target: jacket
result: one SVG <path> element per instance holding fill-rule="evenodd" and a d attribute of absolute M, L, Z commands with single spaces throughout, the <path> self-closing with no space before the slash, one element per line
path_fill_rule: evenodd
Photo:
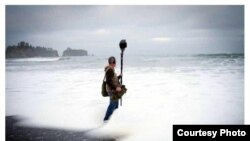
<path fill-rule="evenodd" d="M 106 78 L 106 89 L 108 93 L 114 92 L 116 90 L 116 86 L 117 87 L 120 85 L 119 80 L 119 78 L 115 72 L 115 71 L 112 67 L 108 66 L 106 68 L 105 66 Z"/>

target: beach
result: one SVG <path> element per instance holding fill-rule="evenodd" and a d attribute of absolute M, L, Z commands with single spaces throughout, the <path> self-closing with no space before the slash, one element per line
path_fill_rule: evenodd
<path fill-rule="evenodd" d="M 41 132 L 45 131 L 47 138 L 60 139 L 51 135 L 59 133 L 66 140 L 72 137 L 70 134 L 71 130 L 77 138 L 85 139 L 103 139 L 103 137 L 124 141 L 151 140 L 172 140 L 172 124 L 244 124 L 244 54 L 196 54 L 194 55 L 158 55 L 124 56 L 123 82 L 128 89 L 127 93 L 123 96 L 123 105 L 116 110 L 107 125 L 103 126 L 103 119 L 110 99 L 101 96 L 101 85 L 108 56 L 95 56 L 71 57 L 66 59 L 58 58 L 38 58 L 6 59 L 6 116 L 16 116 L 26 119 L 18 121 L 18 128 L 14 129 L 8 126 L 12 124 L 7 123 L 7 128 L 12 129 L 9 133 L 15 131 L 27 133 L 32 132 L 31 138 L 39 136 Z M 119 61 L 116 70 L 117 74 L 121 73 Z M 115 56 L 118 61 L 120 56 Z"/>

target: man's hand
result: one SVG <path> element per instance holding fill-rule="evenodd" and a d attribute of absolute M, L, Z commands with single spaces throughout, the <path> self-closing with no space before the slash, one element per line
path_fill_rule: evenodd
<path fill-rule="evenodd" d="M 116 91 L 119 92 L 122 90 L 121 87 L 116 87 Z"/>
<path fill-rule="evenodd" d="M 122 78 L 122 74 L 120 74 L 119 76 L 118 74 L 118 79 L 121 79 Z"/>

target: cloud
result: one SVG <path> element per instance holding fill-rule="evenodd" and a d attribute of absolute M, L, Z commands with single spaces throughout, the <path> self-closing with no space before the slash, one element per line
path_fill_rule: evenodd
<path fill-rule="evenodd" d="M 94 34 L 97 35 L 106 35 L 110 33 L 105 29 L 98 29 L 94 31 Z"/>
<path fill-rule="evenodd" d="M 219 49 L 213 49 L 213 52 L 244 52 L 244 6 L 239 5 L 233 6 L 234 5 L 208 6 L 155 6 L 151 5 L 143 6 L 57 6 L 26 6 L 20 5 L 14 6 L 10 5 L 6 7 L 6 45 L 12 45 L 22 40 L 27 41 L 34 45 L 50 46 L 61 51 L 68 46 L 75 48 L 84 48 L 93 52 L 110 52 L 109 48 L 116 45 L 121 39 L 125 38 L 130 46 L 133 46 L 134 51 L 147 48 L 148 51 L 154 51 L 155 46 L 164 50 L 157 50 L 160 54 L 172 46 L 180 53 L 186 53 L 184 50 L 178 49 L 184 46 L 190 50 L 203 53 L 210 52 L 209 46 L 215 46 Z M 202 51 L 196 49 L 203 47 Z M 168 43 L 168 47 L 163 45 Z"/>
<path fill-rule="evenodd" d="M 172 38 L 164 37 L 156 37 L 151 39 L 154 41 L 157 42 L 169 42 L 173 40 Z"/>

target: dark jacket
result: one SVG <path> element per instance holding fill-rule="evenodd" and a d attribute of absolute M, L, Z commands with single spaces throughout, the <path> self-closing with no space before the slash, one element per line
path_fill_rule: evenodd
<path fill-rule="evenodd" d="M 116 87 L 120 86 L 119 79 L 121 78 L 116 75 L 115 71 L 112 67 L 108 66 L 106 68 L 105 66 L 106 78 L 106 84 L 107 84 L 106 86 L 107 92 L 112 92 L 116 90 Z"/>

